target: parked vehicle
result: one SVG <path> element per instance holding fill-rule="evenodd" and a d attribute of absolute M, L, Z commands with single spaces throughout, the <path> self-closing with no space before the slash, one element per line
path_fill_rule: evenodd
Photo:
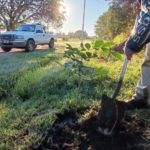
<path fill-rule="evenodd" d="M 28 52 L 34 51 L 37 45 L 45 45 L 45 44 L 49 46 L 49 48 L 54 48 L 54 42 L 55 38 L 54 34 L 50 34 L 45 32 L 45 27 L 43 25 L 39 24 L 22 24 L 14 31 L 10 31 L 1 33 L 0 36 L 0 45 L 3 51 L 8 52 L 13 48 L 23 48 Z"/>

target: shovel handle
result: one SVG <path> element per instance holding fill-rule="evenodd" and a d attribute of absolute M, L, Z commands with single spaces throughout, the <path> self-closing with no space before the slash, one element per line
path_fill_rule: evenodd
<path fill-rule="evenodd" d="M 125 57 L 122 69 L 120 75 L 119 80 L 117 84 L 117 86 L 113 95 L 112 99 L 115 100 L 119 92 L 122 85 L 124 75 L 127 67 L 128 61 L 127 57 Z"/>

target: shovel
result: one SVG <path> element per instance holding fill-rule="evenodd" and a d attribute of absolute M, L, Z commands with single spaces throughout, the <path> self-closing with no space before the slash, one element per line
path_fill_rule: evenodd
<path fill-rule="evenodd" d="M 127 56 L 124 61 L 124 63 L 121 71 L 119 80 L 117 84 L 117 86 L 114 93 L 112 97 L 113 100 L 115 100 L 118 95 L 122 85 L 125 72 L 127 67 L 128 61 Z"/>
<path fill-rule="evenodd" d="M 102 95 L 101 107 L 98 113 L 98 117 L 99 125 L 98 131 L 104 135 L 108 136 L 112 134 L 115 128 L 118 123 L 123 117 L 124 114 L 123 107 L 125 107 L 124 104 L 124 102 L 120 102 L 116 100 L 116 98 L 118 95 L 122 85 L 125 72 L 127 67 L 128 61 L 128 60 L 129 59 L 125 58 L 124 62 L 120 75 L 118 82 L 113 95 L 112 98 L 111 98 L 106 95 Z M 120 106 L 122 107 L 121 109 L 119 108 Z"/>

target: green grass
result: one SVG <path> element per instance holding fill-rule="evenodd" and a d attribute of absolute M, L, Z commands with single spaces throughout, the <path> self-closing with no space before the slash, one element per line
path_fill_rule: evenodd
<path fill-rule="evenodd" d="M 63 64 L 67 61 L 63 58 L 62 54 L 64 47 L 59 47 L 56 51 L 42 50 L 36 51 L 32 53 L 16 53 L 9 55 L 5 55 L 0 57 L 0 150 L 28 149 L 28 147 L 42 136 L 46 129 L 50 127 L 55 120 L 56 116 L 55 117 L 56 112 L 60 112 L 66 109 L 73 108 L 95 104 L 99 104 L 100 98 L 103 93 L 105 93 L 110 96 L 112 96 L 116 83 L 118 79 L 121 67 L 123 62 L 119 61 L 111 61 L 107 62 L 100 60 L 94 60 L 88 63 L 88 66 L 95 68 L 95 72 L 92 78 L 88 77 L 80 76 L 72 73 L 69 69 L 64 69 Z M 142 60 L 135 57 L 128 67 L 127 72 L 125 76 L 124 83 L 118 98 L 119 100 L 123 100 L 131 97 L 134 92 L 135 87 L 137 82 L 140 75 L 140 67 Z"/>

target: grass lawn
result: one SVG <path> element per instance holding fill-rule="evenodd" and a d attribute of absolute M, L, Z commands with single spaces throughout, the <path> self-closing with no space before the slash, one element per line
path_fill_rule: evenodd
<path fill-rule="evenodd" d="M 36 141 L 41 138 L 41 136 L 52 124 L 55 120 L 55 114 L 66 109 L 92 105 L 98 105 L 102 94 L 105 93 L 112 96 L 122 65 L 123 61 L 113 61 L 93 60 L 87 65 L 96 69 L 92 78 L 88 77 L 88 78 L 74 74 L 68 69 L 64 68 L 64 64 L 67 60 L 63 58 L 63 53 L 65 49 L 65 45 L 62 41 L 58 41 L 55 52 L 48 49 L 40 50 L 30 53 L 16 53 L 0 56 L 0 150 L 28 149 L 28 146 L 32 145 Z M 135 56 L 128 66 L 124 81 L 124 84 L 118 99 L 122 100 L 130 98 L 134 92 L 135 87 L 139 77 L 140 77 L 140 66 L 143 60 L 139 56 Z M 147 119 L 150 119 L 148 112 L 138 111 L 138 115 Z M 78 87 L 81 82 L 80 88 Z M 77 45 L 77 42 L 73 43 Z"/>

